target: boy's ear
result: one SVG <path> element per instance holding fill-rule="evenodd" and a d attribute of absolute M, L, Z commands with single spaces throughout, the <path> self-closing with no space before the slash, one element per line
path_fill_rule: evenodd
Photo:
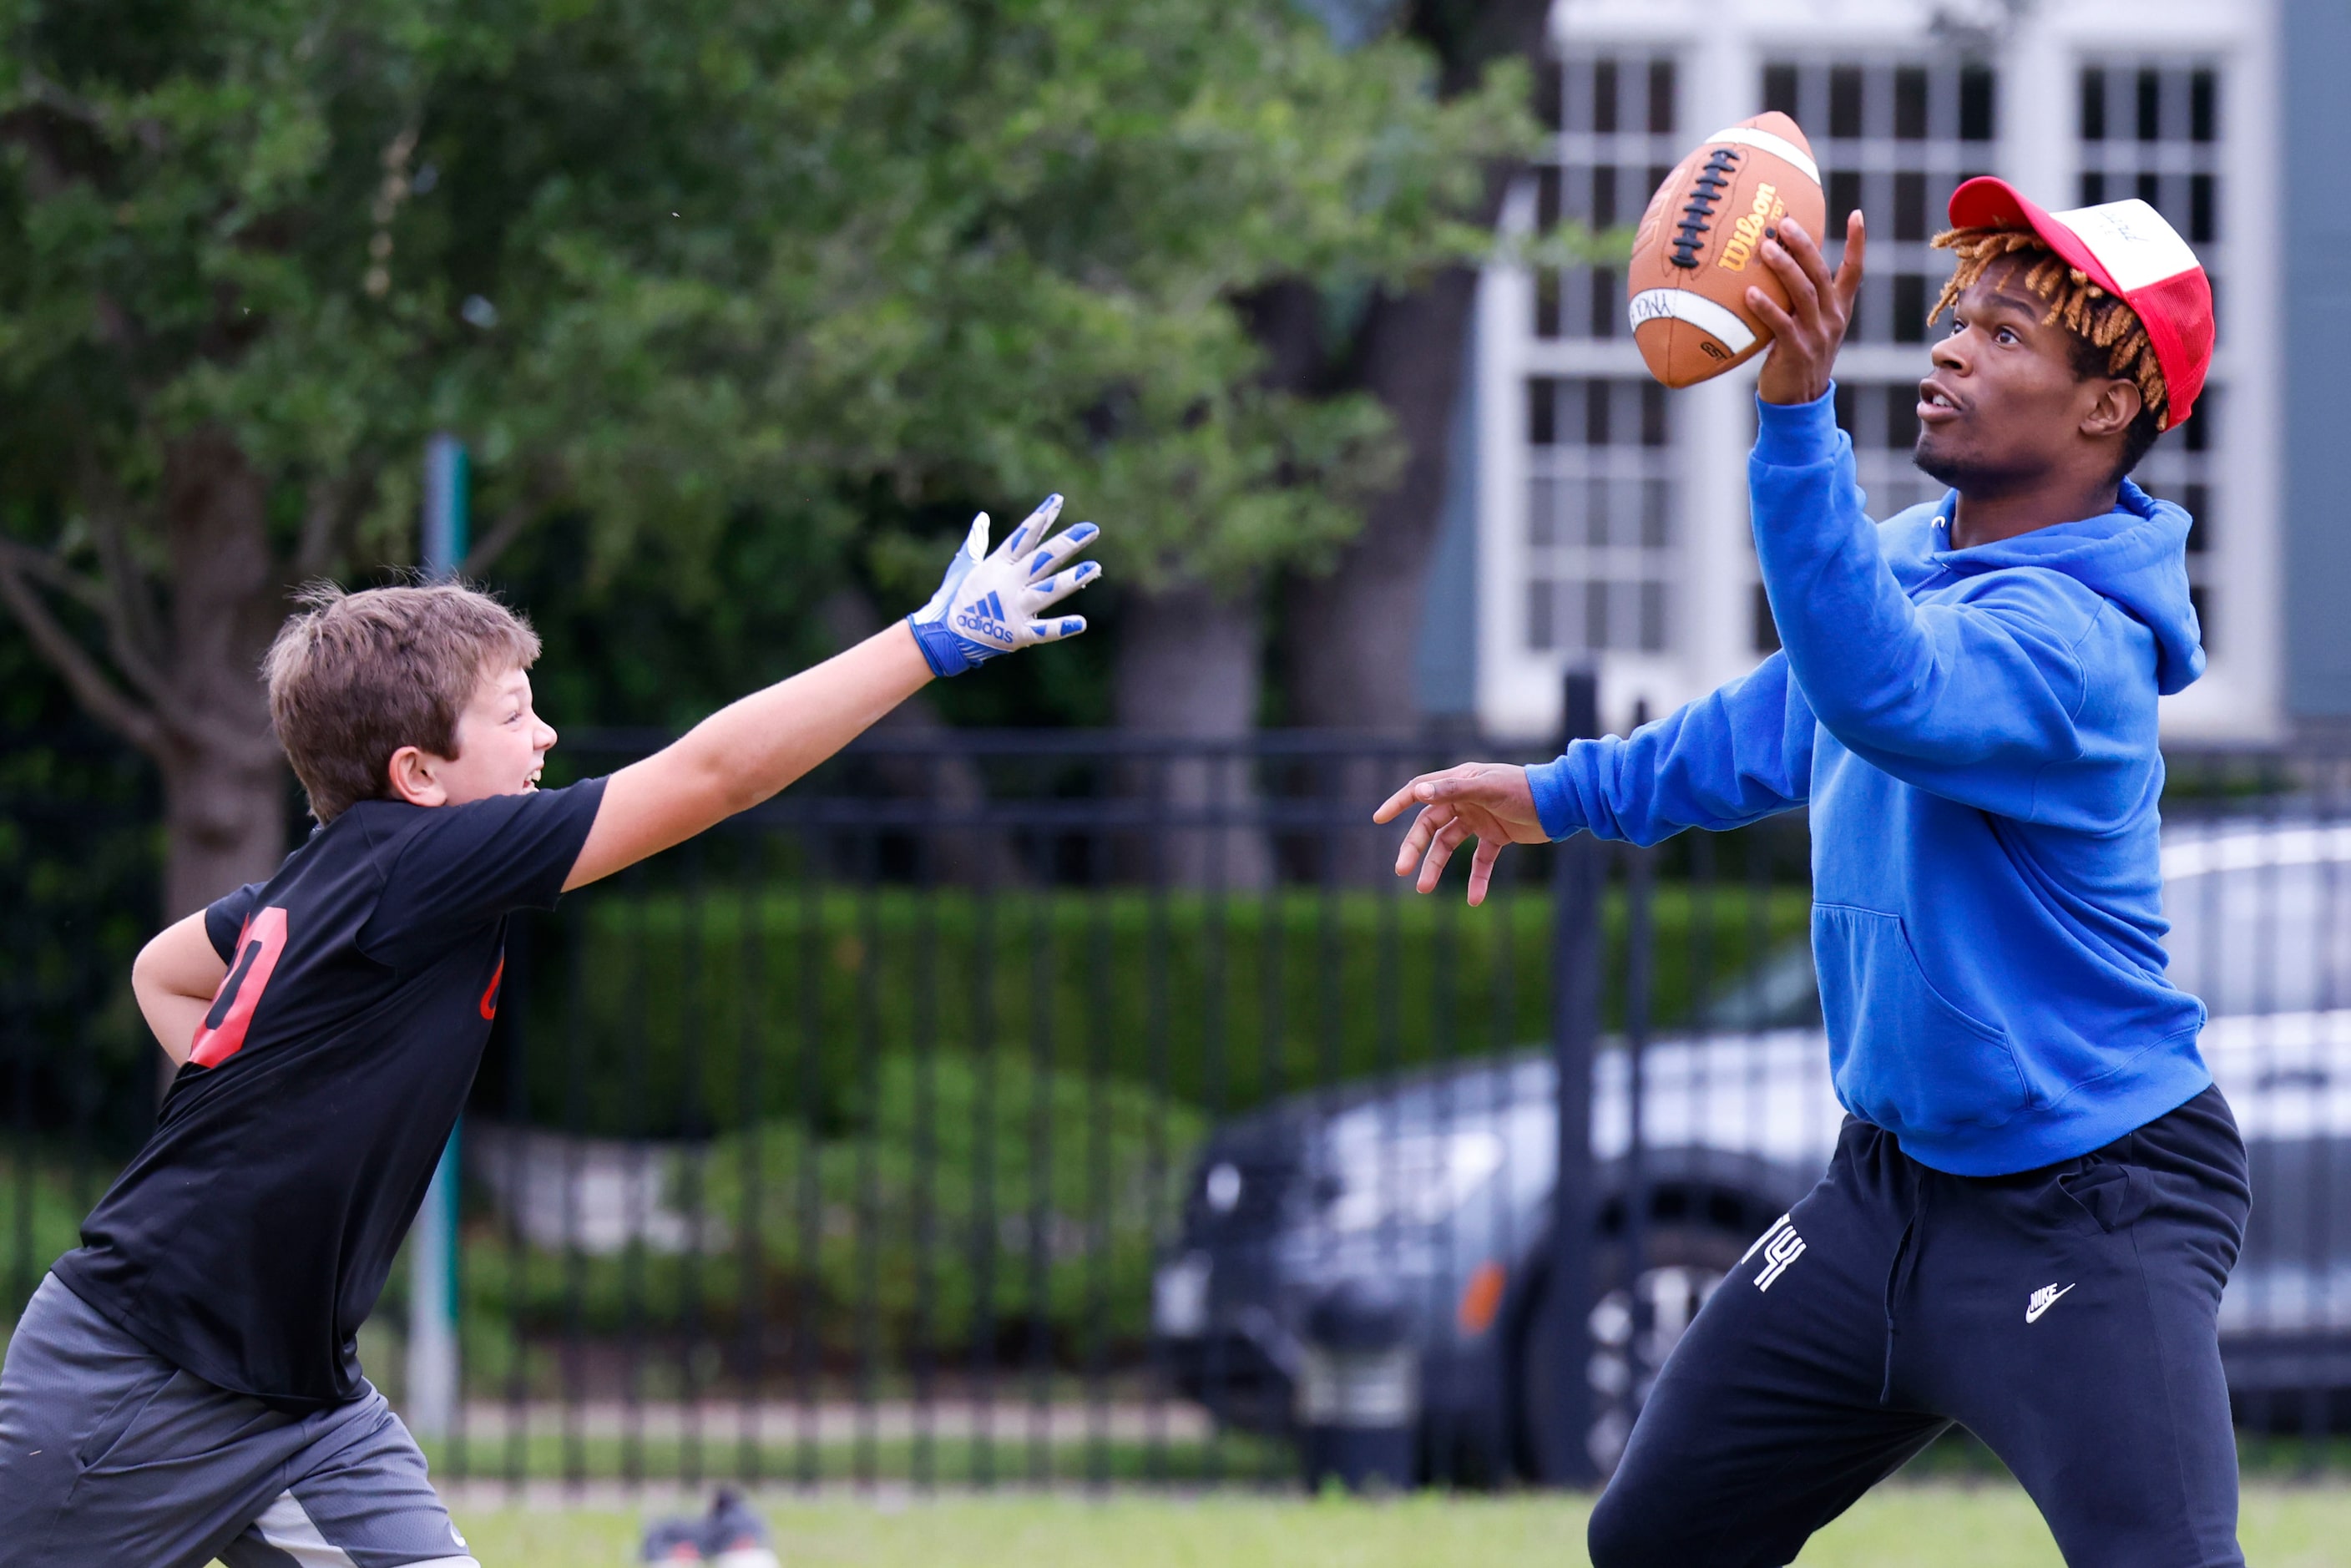
<path fill-rule="evenodd" d="M 393 798 L 415 806 L 436 807 L 447 802 L 447 788 L 436 776 L 436 765 L 442 760 L 411 744 L 396 749 L 386 766 Z"/>
<path fill-rule="evenodd" d="M 2109 379 L 2093 384 L 2100 389 L 2081 423 L 2081 433 L 2093 439 L 2103 439 L 2119 434 L 2127 430 L 2142 411 L 2143 400 L 2135 382 L 2126 379 Z"/>

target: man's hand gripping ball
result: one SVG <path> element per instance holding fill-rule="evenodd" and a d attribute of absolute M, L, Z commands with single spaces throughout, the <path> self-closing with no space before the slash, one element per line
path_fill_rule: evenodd
<path fill-rule="evenodd" d="M 1061 564 L 1095 539 L 1101 531 L 1092 522 L 1081 522 L 1047 543 L 1046 538 L 1061 511 L 1062 497 L 1050 496 L 992 554 L 987 551 L 989 520 L 986 512 L 976 516 L 966 542 L 956 553 L 935 594 L 907 620 L 932 671 L 941 677 L 957 674 L 996 655 L 1033 644 L 1067 639 L 1086 630 L 1082 616 L 1048 614 L 1050 606 L 1100 576 L 1100 565 L 1088 559 L 1062 570 Z"/>

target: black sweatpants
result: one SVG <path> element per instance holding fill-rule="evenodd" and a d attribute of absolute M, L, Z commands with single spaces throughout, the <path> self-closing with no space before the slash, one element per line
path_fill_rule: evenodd
<path fill-rule="evenodd" d="M 2245 1153 L 2225 1100 L 2213 1089 L 2090 1155 L 2010 1176 L 1961 1178 L 1917 1164 L 1879 1127 L 1848 1118 L 1826 1177 L 1723 1281 L 1664 1366 L 1589 1527 L 1595 1568 L 1743 1568 L 1790 1563 L 1812 1535 L 1955 1422 L 1971 1431 L 2007 1464 L 2039 1506 L 2071 1568 L 2216 1568 L 2239 1564 L 2235 1448 L 2218 1346 L 2216 1312 L 2250 1210 Z"/>

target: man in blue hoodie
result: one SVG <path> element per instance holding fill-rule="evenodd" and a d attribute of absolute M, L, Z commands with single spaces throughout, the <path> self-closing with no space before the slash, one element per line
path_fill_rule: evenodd
<path fill-rule="evenodd" d="M 2191 519 L 2126 477 L 2159 433 L 2189 417 L 2211 355 L 2210 287 L 2186 244 L 2142 202 L 2048 214 L 1998 180 L 1974 179 L 1952 196 L 1950 329 L 1920 386 L 1916 463 L 1951 492 L 1880 524 L 1868 518 L 1829 379 L 1863 273 L 1859 214 L 1834 276 L 1811 236 L 1787 223 L 1761 251 L 1792 303 L 1750 289 L 1748 302 L 1772 329 L 1750 469 L 1755 548 L 1784 648 L 1750 674 L 1627 737 L 1583 741 L 1539 768 L 1472 764 L 1412 780 L 1380 810 L 1381 821 L 1419 806 L 1396 866 L 1431 892 L 1454 848 L 1475 836 L 1469 899 L 1479 903 L 1502 845 L 1592 834 L 1649 844 L 1689 827 L 1725 829 L 1810 803 L 1813 850 L 1813 946 L 1836 1091 L 1850 1113 L 1826 1177 L 1726 1277 L 1660 1373 L 1589 1531 L 1597 1568 L 1788 1563 L 1809 1536 L 1956 1422 L 1980 1436 L 2031 1491 L 2074 1568 L 2237 1565 L 2235 1454 L 2215 1319 L 2249 1206 L 2243 1145 L 2196 1048 L 2204 1009 L 2166 979 L 2158 857 L 2158 696 L 2189 685 L 2204 666 L 2183 559 Z"/>

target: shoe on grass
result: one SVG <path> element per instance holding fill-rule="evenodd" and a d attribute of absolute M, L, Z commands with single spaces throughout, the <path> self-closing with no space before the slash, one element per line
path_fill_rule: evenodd
<path fill-rule="evenodd" d="M 738 1492 L 730 1488 L 720 1488 L 716 1496 L 709 1514 L 704 1521 L 703 1549 L 713 1568 L 781 1568 L 767 1526 Z"/>

